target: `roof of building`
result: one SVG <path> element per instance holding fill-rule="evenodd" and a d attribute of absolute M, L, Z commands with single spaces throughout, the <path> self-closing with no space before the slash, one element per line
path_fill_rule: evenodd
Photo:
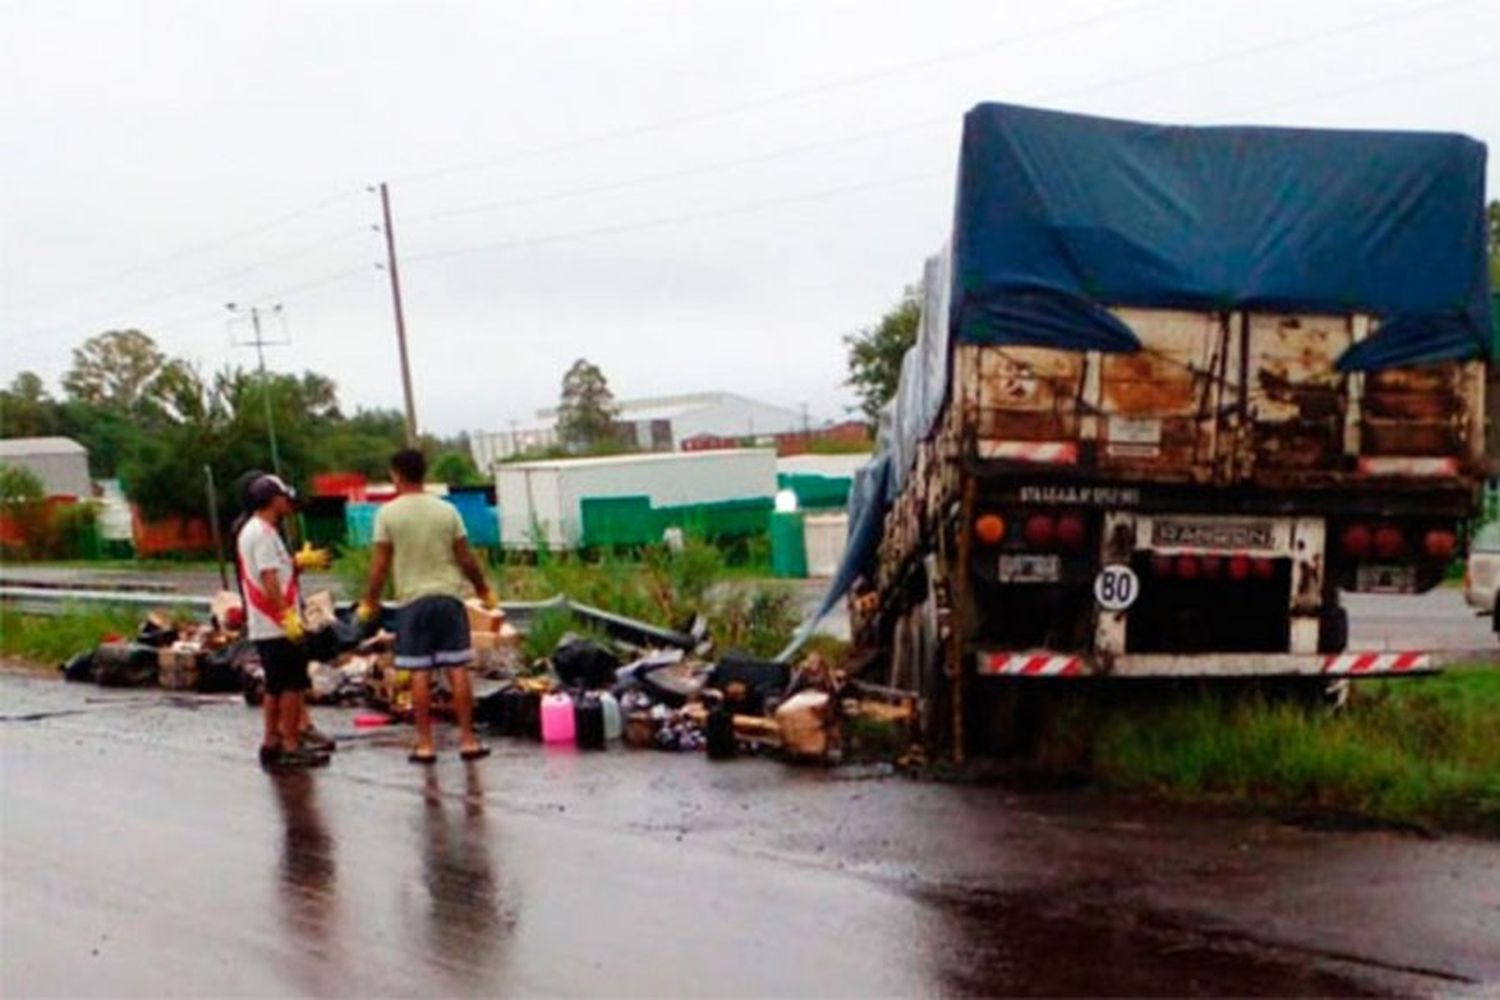
<path fill-rule="evenodd" d="M 748 404 L 793 412 L 787 408 L 729 392 L 715 391 L 707 392 L 616 400 L 614 404 L 618 419 L 629 421 L 668 419 L 698 410 L 728 403 Z M 537 411 L 537 417 L 544 419 L 556 417 L 558 410 L 554 407 Z"/>
<path fill-rule="evenodd" d="M 72 439 L 64 437 L 33 437 L 23 438 L 0 439 L 0 458 L 9 457 L 13 458 L 67 454 L 88 455 L 85 447 Z"/>
<path fill-rule="evenodd" d="M 774 459 L 774 449 L 721 449 L 680 452 L 642 452 L 608 456 L 555 459 L 501 464 L 497 468 L 502 471 L 581 468 L 588 467 L 666 463 L 690 463 L 710 458 L 730 455 L 749 456 L 769 456 Z"/>

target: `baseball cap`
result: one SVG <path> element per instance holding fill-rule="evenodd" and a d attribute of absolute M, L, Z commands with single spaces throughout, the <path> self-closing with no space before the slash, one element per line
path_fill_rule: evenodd
<path fill-rule="evenodd" d="M 266 474 L 253 481 L 248 487 L 246 494 L 250 507 L 255 510 L 260 510 L 279 496 L 283 496 L 292 501 L 297 499 L 296 491 L 276 475 Z"/>

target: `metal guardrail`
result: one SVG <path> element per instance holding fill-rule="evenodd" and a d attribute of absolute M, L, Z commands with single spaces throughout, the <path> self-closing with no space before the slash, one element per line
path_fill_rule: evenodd
<path fill-rule="evenodd" d="M 59 614 L 71 607 L 87 605 L 140 608 L 144 611 L 154 609 L 182 609 L 207 614 L 211 607 L 211 597 L 170 593 L 143 593 L 127 590 L 69 589 L 0 585 L 0 604 L 28 614 L 45 615 Z M 575 602 L 560 594 L 544 601 L 502 602 L 500 608 L 517 628 L 524 631 L 536 615 L 550 611 L 566 612 L 581 622 L 587 623 L 616 638 L 632 644 L 692 649 L 698 641 L 691 635 L 625 617 Z M 349 607 L 352 602 L 343 602 L 342 607 Z"/>

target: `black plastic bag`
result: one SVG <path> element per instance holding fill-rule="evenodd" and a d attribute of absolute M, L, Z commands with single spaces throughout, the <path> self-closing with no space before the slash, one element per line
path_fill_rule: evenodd
<path fill-rule="evenodd" d="M 553 668 L 564 687 L 597 690 L 607 688 L 614 683 L 616 672 L 621 664 L 615 655 L 597 642 L 568 634 L 559 643 L 551 657 Z"/>
<path fill-rule="evenodd" d="M 139 687 L 156 685 L 158 675 L 159 662 L 157 649 L 137 643 L 118 642 L 101 644 L 94 652 L 95 681 L 104 687 Z"/>
<path fill-rule="evenodd" d="M 790 666 L 785 663 L 756 659 L 740 653 L 730 653 L 716 663 L 709 674 L 708 685 L 728 694 L 735 685 L 741 685 L 745 692 L 738 709 L 742 714 L 757 715 L 762 714 L 767 700 L 782 698 L 790 682 Z"/>
<path fill-rule="evenodd" d="M 65 680 L 69 682 L 92 682 L 95 678 L 94 650 L 88 650 L 77 654 L 61 665 L 60 669 Z"/>
<path fill-rule="evenodd" d="M 253 644 L 247 640 L 242 640 L 209 652 L 200 663 L 198 682 L 198 691 L 205 693 L 224 693 L 243 691 L 243 674 L 246 666 L 245 661 L 255 655 Z"/>

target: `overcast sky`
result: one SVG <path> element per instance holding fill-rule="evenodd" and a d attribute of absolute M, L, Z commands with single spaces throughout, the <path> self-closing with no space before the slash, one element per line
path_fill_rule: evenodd
<path fill-rule="evenodd" d="M 66 2 L 0 2 L 0 377 L 28 368 L 55 382 L 81 340 L 104 329 L 136 327 L 207 367 L 253 363 L 253 352 L 234 347 L 224 302 L 281 304 L 291 345 L 270 350 L 273 367 L 333 374 L 346 407 L 401 405 L 393 322 L 371 182 L 391 182 L 419 418 L 425 431 L 499 429 L 555 402 L 562 373 L 580 355 L 600 364 L 618 398 L 720 389 L 838 417 L 848 404 L 841 336 L 879 317 L 947 236 L 960 117 L 974 102 L 1001 100 L 1146 120 L 1454 130 L 1500 142 L 1500 2 L 1488 0 L 1106 0 L 873 2 L 869 0 L 621 0 L 617 2 Z M 1500 171 L 1491 159 L 1489 191 L 1500 191 Z"/>

